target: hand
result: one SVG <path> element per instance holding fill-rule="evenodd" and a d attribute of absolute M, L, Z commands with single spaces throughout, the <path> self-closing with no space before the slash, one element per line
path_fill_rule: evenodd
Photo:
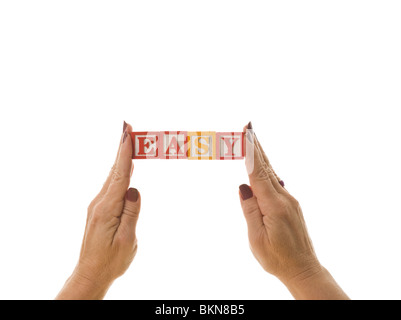
<path fill-rule="evenodd" d="M 132 146 L 130 132 L 132 132 L 132 127 L 124 122 L 124 131 L 121 138 L 116 160 L 107 179 L 100 192 L 89 205 L 85 232 L 78 264 L 56 299 L 102 299 L 113 281 L 125 272 L 134 258 L 137 250 L 137 241 L 135 231 L 141 204 L 139 192 L 133 188 L 128 189 L 133 169 L 132 156 Z"/>
<path fill-rule="evenodd" d="M 244 129 L 246 133 L 246 165 L 251 186 L 245 185 L 240 185 L 240 199 L 242 207 L 248 226 L 248 235 L 251 249 L 256 259 L 266 271 L 276 276 L 285 284 L 296 299 L 344 299 L 348 298 L 324 267 L 319 263 L 309 236 L 300 206 L 297 200 L 284 188 L 284 184 L 274 171 L 258 140 L 253 132 L 251 123 Z"/>

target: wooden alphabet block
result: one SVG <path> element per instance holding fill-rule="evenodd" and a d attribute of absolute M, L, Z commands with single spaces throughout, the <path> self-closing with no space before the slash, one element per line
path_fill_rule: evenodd
<path fill-rule="evenodd" d="M 216 159 L 216 136 L 215 132 L 208 131 L 206 132 L 198 131 L 196 132 L 187 132 L 188 138 L 188 159 L 193 160 L 211 160 Z"/>
<path fill-rule="evenodd" d="M 166 131 L 161 133 L 160 154 L 159 159 L 187 159 L 188 144 L 187 141 L 187 131 Z"/>
<path fill-rule="evenodd" d="M 195 131 L 191 132 L 183 131 L 164 131 L 160 132 L 131 132 L 133 152 L 132 159 L 179 159 L 202 160 L 230 160 L 243 159 L 245 155 L 245 137 L 243 132 L 224 132 L 202 131 Z"/>
<path fill-rule="evenodd" d="M 216 158 L 220 160 L 229 160 L 244 159 L 244 132 L 216 132 Z"/>
<path fill-rule="evenodd" d="M 155 159 L 159 158 L 160 146 L 160 132 L 132 132 L 131 134 L 133 149 L 133 159 Z"/>

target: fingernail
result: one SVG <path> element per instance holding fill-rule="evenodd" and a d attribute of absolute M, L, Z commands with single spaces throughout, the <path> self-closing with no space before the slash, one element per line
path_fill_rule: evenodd
<path fill-rule="evenodd" d="M 250 121 L 247 126 L 246 135 L 248 141 L 252 143 L 255 142 L 253 140 L 254 133 L 253 129 L 252 122 Z"/>
<path fill-rule="evenodd" d="M 251 188 L 247 185 L 245 184 L 243 184 L 239 186 L 239 191 L 240 189 L 241 196 L 243 200 L 246 200 L 253 197 L 253 193 Z"/>
<path fill-rule="evenodd" d="M 282 180 L 279 181 L 279 182 L 282 187 L 285 187 L 284 181 Z"/>
<path fill-rule="evenodd" d="M 122 142 L 124 143 L 128 135 L 128 133 L 126 132 L 124 132 L 123 141 Z"/>
<path fill-rule="evenodd" d="M 135 188 L 129 188 L 127 192 L 126 193 L 126 200 L 133 202 L 136 202 L 138 200 L 139 194 L 137 189 Z"/>
<path fill-rule="evenodd" d="M 254 139 L 253 138 L 254 134 L 252 129 L 248 129 L 245 135 L 246 135 L 247 140 L 252 144 L 254 143 Z"/>
<path fill-rule="evenodd" d="M 123 132 L 125 132 L 127 125 L 127 124 L 124 120 L 123 127 Z"/>

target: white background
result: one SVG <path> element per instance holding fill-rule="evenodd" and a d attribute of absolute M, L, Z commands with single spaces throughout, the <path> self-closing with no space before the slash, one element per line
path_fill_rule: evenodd
<path fill-rule="evenodd" d="M 1 152 L 0 181 L 0 299 L 53 299 L 76 265 L 84 229 L 87 205 L 100 189 L 114 160 L 124 119 L 137 131 L 186 130 L 239 131 L 250 120 L 276 171 L 286 183 L 288 190 L 300 201 L 318 257 L 352 299 L 400 299 L 401 269 L 400 143 L 401 71 L 401 5 L 399 1 L 220 1 L 0 1 L 0 131 Z M 279 281 L 262 270 L 249 250 L 245 223 L 238 199 L 238 185 L 248 182 L 243 161 L 137 160 L 131 185 L 141 190 L 142 208 L 138 229 L 139 251 L 128 272 L 115 282 L 105 298 L 113 299 L 292 299 L 291 295 Z"/>

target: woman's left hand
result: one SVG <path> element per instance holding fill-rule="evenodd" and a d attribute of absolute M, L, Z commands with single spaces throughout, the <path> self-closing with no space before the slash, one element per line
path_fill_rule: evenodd
<path fill-rule="evenodd" d="M 86 226 L 79 261 L 75 269 L 56 299 L 102 299 L 113 282 L 126 271 L 136 255 L 137 247 L 137 242 L 135 230 L 140 210 L 141 199 L 138 190 L 133 188 L 128 189 L 133 169 L 131 135 L 132 127 L 124 122 L 124 127 L 116 160 L 106 181 L 100 192 L 89 205 Z"/>

